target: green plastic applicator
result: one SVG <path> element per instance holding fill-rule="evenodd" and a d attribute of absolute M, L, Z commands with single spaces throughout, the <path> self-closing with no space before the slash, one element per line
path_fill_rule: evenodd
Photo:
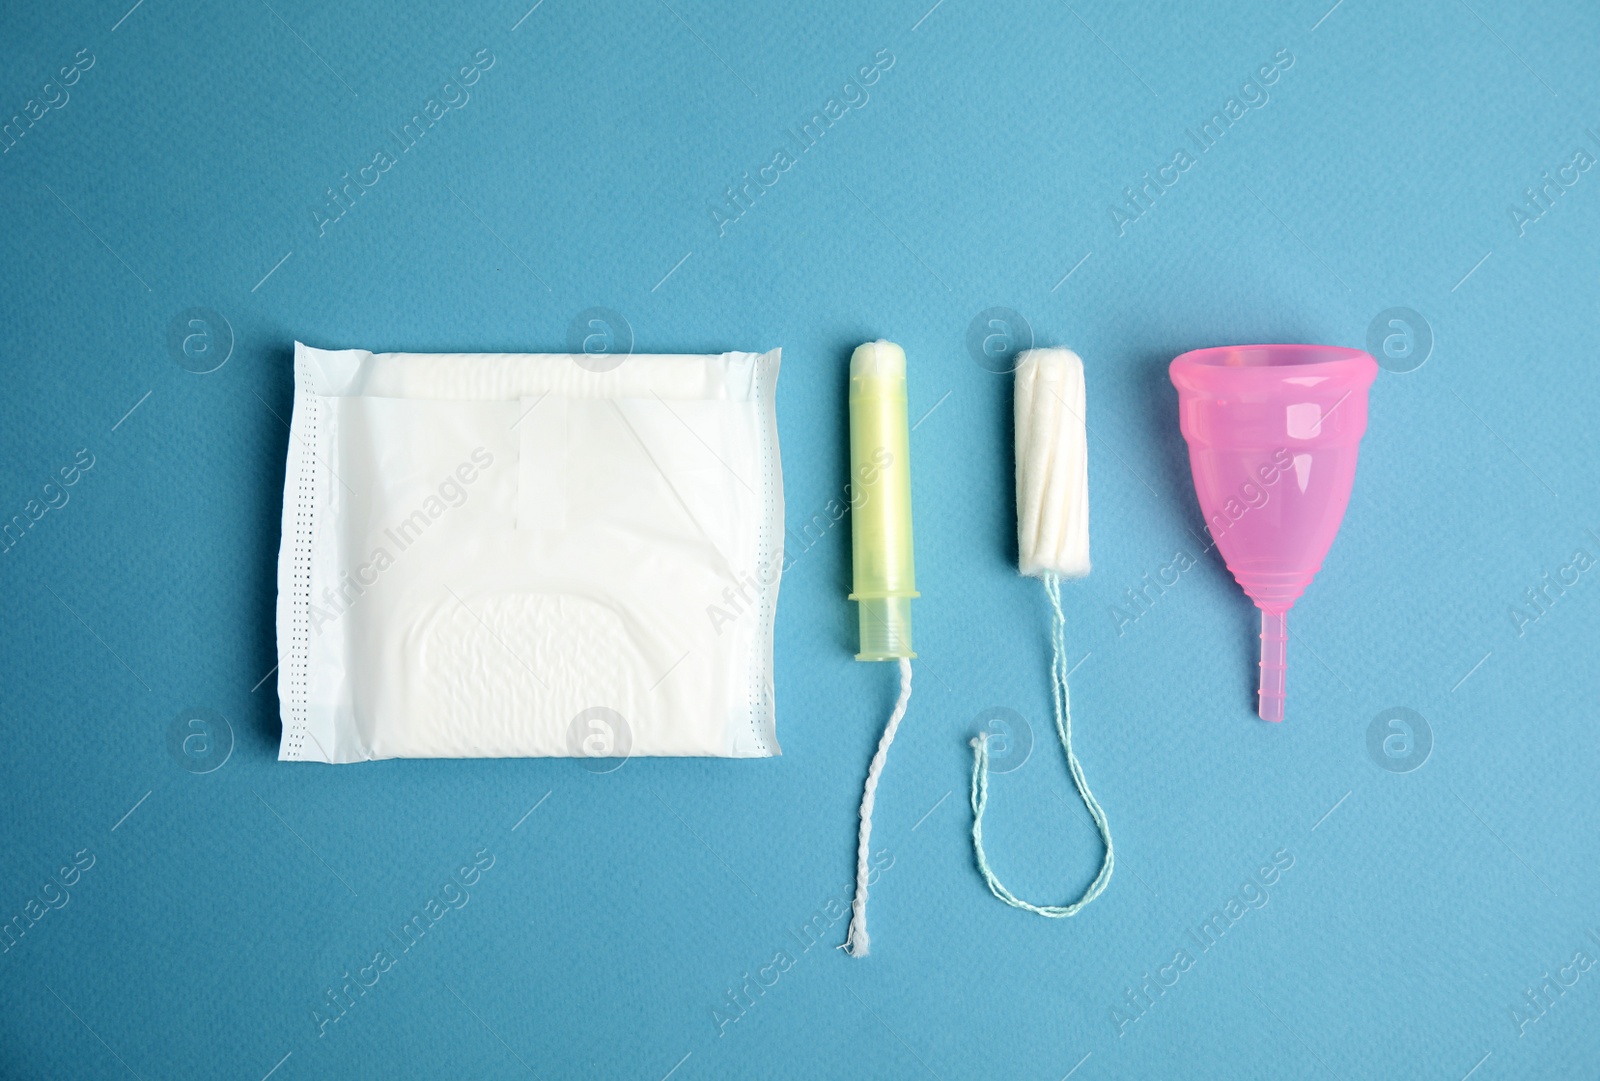
<path fill-rule="evenodd" d="M 853 590 L 848 599 L 859 601 L 859 661 L 913 659 L 910 600 L 918 596 L 914 583 L 905 354 L 899 346 L 883 340 L 858 346 L 851 359 L 849 397 L 852 482 L 858 486 L 852 504 Z"/>

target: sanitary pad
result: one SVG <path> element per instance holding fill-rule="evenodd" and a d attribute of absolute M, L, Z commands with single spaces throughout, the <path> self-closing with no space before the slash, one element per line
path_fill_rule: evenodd
<path fill-rule="evenodd" d="M 782 562 L 783 496 L 774 402 L 780 352 L 629 356 L 613 366 L 566 354 L 422 354 L 327 351 L 296 344 L 294 404 L 283 507 L 277 618 L 282 735 L 279 759 L 342 762 L 395 757 L 702 755 L 746 758 L 776 755 L 771 632 Z"/>

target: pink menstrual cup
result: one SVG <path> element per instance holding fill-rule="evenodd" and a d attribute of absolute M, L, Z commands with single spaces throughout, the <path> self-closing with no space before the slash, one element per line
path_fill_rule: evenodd
<path fill-rule="evenodd" d="M 1281 721 L 1284 715 L 1287 612 L 1319 570 L 1341 524 L 1355 475 L 1360 440 L 1367 426 L 1367 392 L 1379 369 L 1373 357 L 1357 349 L 1314 345 L 1252 345 L 1200 349 L 1175 358 L 1169 374 L 1179 393 L 1180 428 L 1188 444 L 1196 494 L 1209 530 L 1231 573 L 1262 613 L 1259 716 L 1264 720 Z"/>

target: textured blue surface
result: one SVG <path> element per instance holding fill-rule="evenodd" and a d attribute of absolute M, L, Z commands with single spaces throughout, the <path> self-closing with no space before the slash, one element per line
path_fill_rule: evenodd
<path fill-rule="evenodd" d="M 4 556 L 0 916 L 36 920 L 0 957 L 0 1074 L 17 1078 L 627 1077 L 1252 1078 L 1521 1078 L 1591 1073 L 1600 1047 L 1600 816 L 1596 809 L 1600 522 L 1594 359 L 1600 191 L 1600 11 L 1581 3 L 1153 3 L 716 5 L 700 0 L 334 6 L 294 0 L 96 2 L 0 14 L 0 148 L 5 333 L 0 514 L 24 516 Z M 335 768 L 278 764 L 272 618 L 292 340 L 384 350 L 563 350 L 572 316 L 593 305 L 623 313 L 644 352 L 785 348 L 779 405 L 792 549 L 777 616 L 780 760 L 632 762 L 603 775 L 570 761 L 398 762 Z M 1293 612 L 1288 722 L 1253 719 L 1254 615 L 1202 535 L 1164 365 L 1189 347 L 1266 339 L 1364 345 L 1377 315 L 1395 306 L 1433 345 L 1422 366 L 1380 375 L 1350 514 L 1322 573 Z M 968 354 L 969 323 L 992 306 L 1022 312 L 1039 342 L 1075 347 L 1089 365 L 1094 575 L 1066 586 L 1079 750 L 1118 842 L 1117 874 L 1105 896 L 1073 921 L 1047 921 L 1002 907 L 983 889 L 969 855 L 968 741 L 992 706 L 1015 710 L 1033 729 L 1033 756 L 994 782 L 988 849 L 1008 886 L 1040 902 L 1076 897 L 1100 856 L 1048 729 L 1046 606 L 1013 571 L 1009 382 Z M 839 954 L 861 776 L 894 691 L 892 667 L 855 664 L 846 521 L 827 524 L 846 479 L 843 370 L 850 346 L 882 334 L 909 353 L 919 580 L 917 689 L 879 797 L 871 959 Z M 325 989 L 360 973 L 430 898 L 449 911 L 318 1034 Z M 204 337 L 174 352 L 168 330 L 191 307 L 220 313 L 234 336 L 227 362 L 208 375 Z M 1125 226 L 1110 212 L 1182 147 L 1194 158 Z M 796 160 L 736 218 L 723 194 L 787 146 Z M 395 157 L 331 224 L 326 192 L 387 147 Z M 834 100 L 835 122 L 804 151 L 790 131 Z M 1192 135 L 1233 98 L 1237 115 L 1209 150 Z M 432 125 L 403 153 L 388 134 L 420 111 Z M 1220 910 L 1224 936 L 1201 950 L 1199 927 Z M 1245 84 L 1278 57 L 1272 85 Z"/>

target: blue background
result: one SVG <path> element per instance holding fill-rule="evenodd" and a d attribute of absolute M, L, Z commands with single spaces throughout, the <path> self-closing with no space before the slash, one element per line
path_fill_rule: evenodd
<path fill-rule="evenodd" d="M 1600 970 L 1570 967 L 1576 952 L 1600 959 L 1595 787 L 1600 569 L 1589 568 L 1534 620 L 1510 612 L 1582 552 L 1600 558 L 1594 347 L 1600 172 L 1585 171 L 1530 225 L 1511 216 L 1543 174 L 1600 149 L 1600 10 L 1574 2 L 1527 10 L 1506 0 L 1123 3 L 716 5 L 705 0 L 494 1 L 431 11 L 415 4 L 92 2 L 0 14 L 1 113 L 20 113 L 82 48 L 95 62 L 0 160 L 5 369 L 0 516 L 20 515 L 81 448 L 95 463 L 4 555 L 0 914 L 17 916 L 56 868 L 87 849 L 95 863 L 0 961 L 0 1071 L 7 1077 L 762 1077 L 1537 1077 L 1592 1070 L 1600 1047 Z M 779 598 L 776 653 L 781 758 L 768 761 L 634 760 L 601 775 L 574 761 L 391 762 L 339 768 L 278 764 L 273 608 L 293 342 L 384 350 L 565 350 L 568 321 L 591 305 L 623 313 L 642 352 L 784 348 L 778 403 L 793 558 Z M 1253 719 L 1255 615 L 1202 535 L 1165 364 L 1187 348 L 1266 339 L 1364 345 L 1375 316 L 1398 305 L 1431 328 L 1432 350 L 1376 382 L 1357 489 L 1332 556 L 1291 616 L 1289 720 L 1277 727 Z M 1090 881 L 1101 852 L 1048 729 L 1047 610 L 1037 585 L 1014 574 L 1009 376 L 984 370 L 965 344 L 973 317 L 994 306 L 1022 313 L 1039 343 L 1075 347 L 1088 365 L 1095 573 L 1064 588 L 1079 752 L 1118 843 L 1109 891 L 1076 919 L 1050 922 L 999 905 L 971 864 L 967 742 L 996 706 L 1024 717 L 1036 744 L 1023 767 L 995 778 L 986 835 L 1000 876 L 1023 897 L 1063 903 Z M 852 345 L 884 335 L 909 353 L 919 581 L 917 689 L 879 794 L 875 845 L 894 861 L 873 890 L 873 957 L 849 960 L 827 904 L 848 897 L 859 783 L 893 695 L 893 668 L 855 664 L 846 519 L 806 546 L 794 539 L 846 482 L 844 369 Z M 320 1036 L 312 1009 L 482 847 L 495 858 L 470 895 Z M 321 236 L 312 212 L 483 48 L 495 59 L 461 102 Z M 725 230 L 710 211 L 883 49 L 894 59 L 862 101 Z M 1123 231 L 1109 213 L 1282 48 L 1294 59 L 1269 92 Z M 166 340 L 175 316 L 196 306 L 222 314 L 235 340 L 221 369 L 193 375 Z M 169 728 L 193 707 L 227 718 L 232 754 L 209 773 L 168 747 Z M 1209 951 L 1189 937 L 1280 849 L 1294 862 Z M 1183 949 L 1193 963 L 1134 1019 L 1124 996 Z M 1131 621 L 1126 594 L 1183 552 L 1196 562 Z M 793 962 L 732 1021 L 725 997 L 782 952 Z M 1523 992 L 1562 971 L 1575 979 L 1539 1017 Z M 807 951 L 793 933 L 820 911 L 825 941 Z M 1394 706 L 1421 714 L 1406 733 L 1381 727 Z"/>

